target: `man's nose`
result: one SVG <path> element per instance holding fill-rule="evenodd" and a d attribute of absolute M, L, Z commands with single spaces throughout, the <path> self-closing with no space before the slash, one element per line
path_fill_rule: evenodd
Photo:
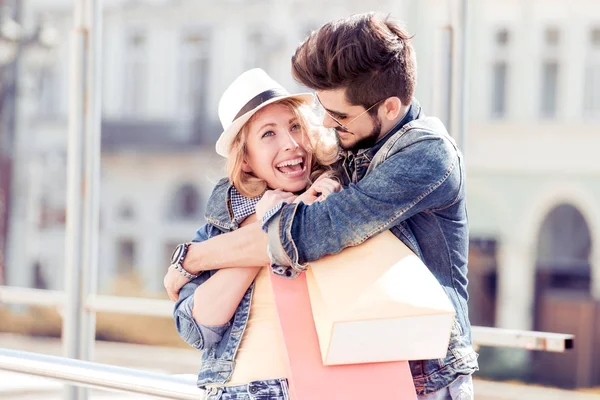
<path fill-rule="evenodd" d="M 323 121 L 323 126 L 327 128 L 336 128 L 341 126 L 328 114 L 326 112 Z"/>

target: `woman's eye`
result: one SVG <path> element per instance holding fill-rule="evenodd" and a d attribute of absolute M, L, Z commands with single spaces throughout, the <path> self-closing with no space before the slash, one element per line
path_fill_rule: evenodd
<path fill-rule="evenodd" d="M 276 134 L 272 131 L 268 131 L 264 133 L 261 137 L 262 138 L 273 136 Z"/>
<path fill-rule="evenodd" d="M 294 124 L 290 127 L 290 131 L 294 132 L 295 131 L 300 130 L 301 128 L 300 124 Z"/>

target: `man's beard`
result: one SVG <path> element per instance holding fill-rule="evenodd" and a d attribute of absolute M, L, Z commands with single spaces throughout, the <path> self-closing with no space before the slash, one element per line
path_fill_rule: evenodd
<path fill-rule="evenodd" d="M 346 151 L 357 152 L 358 150 L 365 149 L 369 148 L 375 145 L 380 136 L 382 127 L 381 121 L 375 116 L 370 116 L 373 123 L 373 128 L 371 132 L 366 136 L 360 139 L 356 142 L 345 145 L 342 141 L 339 136 L 338 130 L 336 127 L 336 135 L 338 135 L 338 141 L 342 149 Z"/>

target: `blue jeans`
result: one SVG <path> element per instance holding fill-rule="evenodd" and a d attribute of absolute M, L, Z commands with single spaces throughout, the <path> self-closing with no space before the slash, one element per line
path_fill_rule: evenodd
<path fill-rule="evenodd" d="M 204 400 L 290 400 L 287 381 L 286 379 L 271 380 L 255 381 L 245 385 L 218 387 L 207 388 L 205 395 Z"/>
<path fill-rule="evenodd" d="M 419 400 L 474 400 L 474 393 L 472 377 L 471 375 L 462 375 L 454 381 L 448 386 L 442 389 L 427 395 L 420 395 L 416 398 Z"/>

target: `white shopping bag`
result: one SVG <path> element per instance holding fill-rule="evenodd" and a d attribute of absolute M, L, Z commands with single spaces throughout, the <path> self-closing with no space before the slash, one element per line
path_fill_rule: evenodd
<path fill-rule="evenodd" d="M 310 299 L 324 365 L 332 365 L 441 358 L 446 356 L 455 311 L 444 290 L 426 266 L 412 251 L 390 232 L 386 231 L 355 247 L 347 248 L 339 254 L 325 257 L 311 264 L 306 273 Z"/>

